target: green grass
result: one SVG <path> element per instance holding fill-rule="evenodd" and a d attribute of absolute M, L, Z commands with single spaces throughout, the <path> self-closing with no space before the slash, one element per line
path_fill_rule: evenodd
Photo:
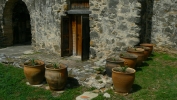
<path fill-rule="evenodd" d="M 115 94 L 113 90 L 109 90 L 107 91 L 110 95 L 111 93 L 111 98 L 107 99 L 103 97 L 103 93 L 100 93 L 98 97 L 97 97 L 92 100 L 176 100 L 177 98 L 177 55 L 171 55 L 164 53 L 154 53 L 154 55 L 149 60 L 145 61 L 141 67 L 137 69 L 135 81 L 133 87 L 133 92 L 125 96 L 116 93 Z M 80 95 L 85 91 L 90 91 L 94 89 L 90 89 L 83 87 L 72 88 L 66 89 L 64 93 L 56 97 L 53 97 L 53 92 L 41 88 L 37 88 L 26 85 L 26 81 L 25 77 L 23 73 L 23 69 L 15 68 L 11 66 L 7 66 L 0 64 L 0 100 L 56 100 L 75 100 L 75 98 L 79 95 Z"/>
<path fill-rule="evenodd" d="M 83 93 L 82 91 L 87 90 L 91 90 L 83 87 L 74 88 L 70 89 L 66 89 L 64 93 L 60 96 L 56 97 L 53 97 L 52 92 L 48 90 L 46 90 L 42 88 L 32 87 L 28 85 L 26 85 L 26 81 L 25 77 L 23 73 L 23 69 L 15 68 L 11 66 L 7 66 L 0 64 L 0 100 L 74 100 L 76 96 L 77 96 Z M 68 95 L 69 93 L 69 97 Z"/>
<path fill-rule="evenodd" d="M 30 100 L 39 98 L 43 99 L 44 98 L 49 99 L 53 97 L 51 96 L 49 91 L 45 91 L 42 89 L 31 87 L 26 85 L 25 80 L 25 78 L 23 74 L 23 70 L 21 69 L 15 68 L 11 66 L 3 66 L 1 63 L 0 67 L 1 71 L 0 69 L 0 100 L 13 100 L 11 99 L 22 100 L 28 99 Z"/>

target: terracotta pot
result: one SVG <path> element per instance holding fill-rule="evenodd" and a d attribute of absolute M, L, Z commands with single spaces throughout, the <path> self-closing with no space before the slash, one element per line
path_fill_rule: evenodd
<path fill-rule="evenodd" d="M 129 91 L 131 90 L 135 77 L 135 73 L 136 71 L 132 68 L 127 68 L 126 70 L 126 74 L 125 72 L 121 72 L 114 70 L 117 69 L 118 68 L 114 68 L 112 70 L 112 77 L 114 88 L 116 92 L 125 93 L 131 92 Z M 121 68 L 119 67 L 118 67 L 119 70 Z"/>
<path fill-rule="evenodd" d="M 139 45 L 142 46 L 149 47 L 150 49 L 150 55 L 152 53 L 153 49 L 153 44 L 149 43 L 143 43 Z"/>
<path fill-rule="evenodd" d="M 126 52 L 124 53 L 120 53 L 119 57 L 120 55 L 120 59 L 121 57 L 124 61 L 124 66 L 127 66 L 131 68 L 135 68 L 135 67 L 137 60 L 138 56 L 137 55 Z"/>
<path fill-rule="evenodd" d="M 106 60 L 106 67 L 105 65 L 106 69 L 106 72 L 107 76 L 111 77 L 112 75 L 112 68 L 120 66 L 124 66 L 124 62 L 123 59 L 118 58 L 120 59 L 108 58 Z"/>
<path fill-rule="evenodd" d="M 145 57 L 144 53 L 144 49 L 138 48 L 128 48 L 127 52 L 132 53 L 130 54 L 134 54 L 138 56 L 137 60 L 136 67 L 139 67 L 141 64 L 143 60 L 144 62 Z"/>
<path fill-rule="evenodd" d="M 150 56 L 151 52 L 151 49 L 149 47 L 141 46 L 135 46 L 135 48 L 140 48 L 144 49 L 144 51 L 145 59 L 146 59 Z"/>
<path fill-rule="evenodd" d="M 45 70 L 45 65 L 43 61 L 39 60 L 35 60 L 35 61 L 38 65 L 33 66 L 28 64 L 31 62 L 24 63 L 24 73 L 27 80 L 31 85 L 35 85 L 40 84 L 44 81 L 45 77 L 44 78 Z"/>
<path fill-rule="evenodd" d="M 51 65 L 46 65 L 45 68 L 46 69 L 45 74 L 46 80 L 49 85 L 50 89 L 53 90 L 60 90 L 64 89 L 65 86 L 67 81 L 68 75 L 67 66 L 63 64 L 60 64 L 60 67 L 62 68 L 53 69 L 55 68 Z"/>

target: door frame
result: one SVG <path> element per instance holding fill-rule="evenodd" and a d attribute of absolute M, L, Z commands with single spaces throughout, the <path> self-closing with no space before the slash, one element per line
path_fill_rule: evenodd
<path fill-rule="evenodd" d="M 89 59 L 90 49 L 90 34 L 89 19 L 89 14 L 70 14 L 66 16 L 62 16 L 61 27 L 61 54 L 62 58 L 64 56 L 70 56 L 74 54 L 75 55 L 74 53 L 76 53 L 77 56 L 77 47 L 73 47 L 78 45 L 78 43 L 76 43 L 77 41 L 77 37 L 75 36 L 74 38 L 74 34 L 78 34 L 76 33 L 71 32 L 73 31 L 72 27 L 73 28 L 73 23 L 76 24 L 76 26 L 74 26 L 75 30 L 76 28 L 75 32 L 79 32 L 77 31 L 78 29 L 81 33 L 80 39 L 82 39 L 78 41 L 81 41 L 81 55 L 80 53 L 79 57 L 80 55 L 82 60 L 87 60 Z M 70 43 L 69 44 L 68 48 L 70 52 L 67 52 L 70 54 L 63 54 L 65 47 L 64 49 L 64 44 L 65 42 L 63 40 L 64 36 L 63 34 L 64 30 L 67 30 L 65 29 L 69 29 L 68 31 L 69 33 L 67 34 L 70 34 L 68 38 L 69 38 L 69 42 L 66 43 Z M 81 27 L 77 29 L 77 24 L 78 23 L 73 22 L 72 19 L 73 16 L 80 16 L 80 22 L 79 22 L 81 26 L 78 25 L 78 27 Z M 64 23 L 63 18 L 67 18 L 69 21 L 68 26 L 66 26 L 68 25 L 64 26 L 65 21 Z M 87 41 L 85 41 L 86 37 L 84 35 L 83 37 L 83 33 L 84 31 L 86 35 L 87 33 Z M 76 39 L 75 43 L 74 44 L 74 39 Z M 82 25 L 86 23 L 88 25 Z M 84 28 L 87 30 L 82 30 Z M 68 27 L 69 28 L 64 28 L 64 27 Z M 85 47 L 85 45 L 87 46 L 89 47 Z M 77 20 L 77 18 L 74 19 Z M 85 48 L 83 49 L 83 46 Z M 84 50 L 85 50 L 86 51 L 82 51 Z"/>

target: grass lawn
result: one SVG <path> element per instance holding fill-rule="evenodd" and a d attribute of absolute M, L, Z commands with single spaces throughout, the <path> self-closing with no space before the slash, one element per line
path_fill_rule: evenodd
<path fill-rule="evenodd" d="M 93 99 L 94 100 L 176 100 L 177 98 L 177 55 L 171 55 L 163 53 L 154 53 L 154 55 L 150 58 L 153 58 L 145 61 L 141 67 L 137 69 L 135 81 L 133 87 L 132 93 L 129 94 L 125 96 L 119 95 L 121 94 L 116 94 L 113 90 L 109 90 L 107 91 L 110 95 L 111 93 L 111 98 L 108 99 L 104 98 L 102 93 L 100 93 L 98 97 Z M 7 66 L 0 64 L 0 100 L 56 100 L 75 100 L 76 97 L 81 94 L 85 91 L 90 91 L 93 89 L 90 89 L 80 86 L 81 87 L 66 89 L 65 92 L 60 95 L 56 97 L 53 96 L 53 92 L 40 88 L 33 87 L 26 85 L 26 81 L 25 77 L 23 73 L 23 69 L 15 68 L 11 66 Z"/>

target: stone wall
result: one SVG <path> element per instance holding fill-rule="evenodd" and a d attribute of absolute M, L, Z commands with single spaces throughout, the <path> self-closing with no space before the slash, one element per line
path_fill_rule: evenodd
<path fill-rule="evenodd" d="M 41 50 L 47 52 L 51 52 L 55 53 L 60 54 L 61 37 L 60 28 L 61 16 L 64 15 L 64 4 L 66 4 L 66 0 L 32 0 L 34 1 L 29 0 L 27 4 L 28 8 L 30 12 L 31 21 L 32 35 L 32 45 L 35 50 Z"/>
<path fill-rule="evenodd" d="M 157 45 L 157 47 L 162 47 L 173 48 L 177 49 L 177 8 L 176 3 L 177 5 L 177 0 L 90 0 L 90 11 L 93 11 L 90 15 L 90 24 L 91 50 L 95 52 L 98 57 L 106 56 L 112 53 L 112 52 L 116 52 L 121 50 L 125 50 L 127 47 L 136 45 L 142 42 L 149 42 L 153 43 Z M 60 54 L 61 36 L 60 23 L 61 25 L 61 16 L 65 15 L 64 13 L 67 1 L 68 0 L 21 0 L 26 4 L 30 14 L 31 20 L 32 44 L 34 50 L 41 50 L 47 52 L 51 52 L 55 53 Z M 5 21 L 6 20 L 3 16 L 3 12 L 8 3 L 13 3 L 19 0 L 0 0 L 0 36 L 5 36 L 9 34 L 9 32 L 3 32 L 9 29 L 3 26 L 8 22 L 10 26 L 11 22 Z M 12 12 L 14 4 L 10 4 L 8 10 Z"/>
<path fill-rule="evenodd" d="M 92 11 L 92 14 L 90 14 L 90 26 L 91 30 L 90 34 L 91 38 L 91 48 L 96 51 L 97 56 L 100 57 L 107 55 L 111 54 L 110 53 L 119 51 L 124 50 L 128 47 L 133 46 L 139 43 L 139 33 L 140 29 L 138 25 L 135 23 L 139 23 L 140 19 L 141 4 L 136 0 L 90 0 L 90 11 Z"/>
<path fill-rule="evenodd" d="M 140 18 L 141 4 L 136 0 L 90 0 L 90 11 L 92 11 L 92 14 L 90 14 L 90 26 L 91 32 L 90 31 L 91 42 L 91 49 L 94 50 L 99 57 L 104 56 L 106 56 L 103 54 L 109 54 L 115 51 L 125 50 L 124 49 L 130 46 L 133 46 L 139 43 L 139 33 L 140 29 L 136 23 L 140 22 Z M 31 21 L 32 43 L 34 50 L 40 50 L 60 54 L 61 36 L 60 30 L 61 16 L 65 15 L 64 12 L 65 8 L 66 0 L 22 0 L 26 4 L 30 14 Z M 0 9 L 0 16 L 2 16 L 2 9 L 5 5 L 5 0 L 1 0 L 0 3 L 2 5 Z M 6 3 L 14 1 L 10 0 Z M 13 5 L 12 8 L 10 9 L 13 9 Z"/>
<path fill-rule="evenodd" d="M 30 13 L 31 21 L 32 43 L 32 47 L 33 45 L 34 50 L 41 50 L 45 52 L 61 53 L 60 52 L 61 36 L 60 29 L 60 19 L 62 14 L 63 16 L 64 12 L 62 11 L 64 11 L 63 7 L 66 2 L 65 0 L 26 0 L 26 2 L 28 9 Z"/>
<path fill-rule="evenodd" d="M 66 4 L 66 0 L 22 0 L 27 6 L 28 9 L 30 14 L 31 22 L 32 41 L 32 45 L 35 51 L 36 49 L 36 51 L 40 50 L 48 52 L 60 53 L 60 19 L 61 15 L 63 15 L 64 11 L 63 13 L 64 4 Z M 4 0 L 5 1 L 0 0 L 0 4 L 4 6 L 0 6 L 5 10 L 5 5 L 9 4 L 10 2 L 11 7 L 9 8 L 12 13 L 12 11 L 14 6 L 14 2 L 19 0 L 7 0 L 7 2 Z M 9 21 L 4 21 L 3 24 L 5 24 Z M 3 15 L 2 11 L 1 13 L 0 11 L 0 16 Z M 1 7 L 0 9 L 1 12 Z M 8 15 L 10 15 L 9 13 Z"/>
<path fill-rule="evenodd" d="M 177 49 L 177 0 L 154 0 L 153 5 L 153 9 L 152 26 L 152 37 L 151 35 L 152 43 L 153 43 L 157 45 L 157 47 L 160 47 L 172 49 Z"/>

